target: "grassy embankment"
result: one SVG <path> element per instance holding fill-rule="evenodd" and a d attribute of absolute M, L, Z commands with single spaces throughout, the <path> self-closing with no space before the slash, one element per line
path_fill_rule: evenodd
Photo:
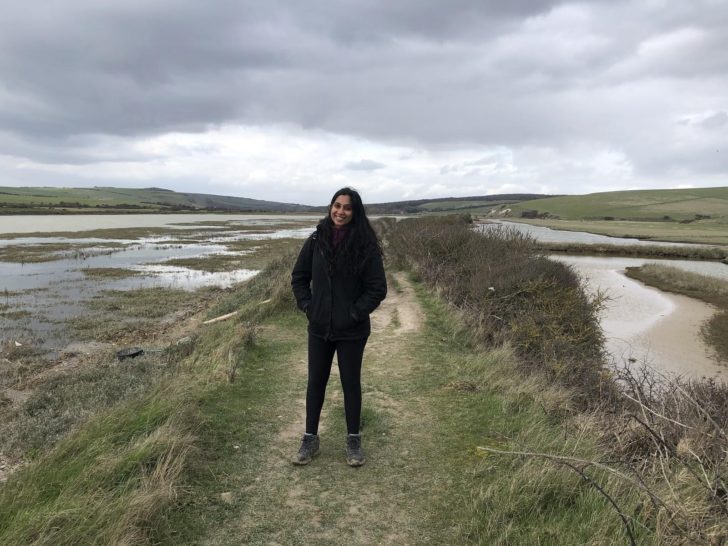
<path fill-rule="evenodd" d="M 184 532 L 184 520 L 170 522 L 178 514 L 180 494 L 185 503 L 194 503 L 194 498 L 181 493 L 180 486 L 192 487 L 198 477 L 195 472 L 205 473 L 209 463 L 222 455 L 219 449 L 231 450 L 229 433 L 241 444 L 240 454 L 254 450 L 259 402 L 272 392 L 268 374 L 289 347 L 285 340 L 270 344 L 254 344 L 255 325 L 264 317 L 290 305 L 287 287 L 285 293 L 274 263 L 268 275 L 257 277 L 226 304 L 239 308 L 246 322 L 225 322 L 212 326 L 183 344 L 169 346 L 162 355 L 166 373 L 146 388 L 127 392 L 129 400 L 99 411 L 77 430 L 50 449 L 40 447 L 27 453 L 33 460 L 0 488 L 0 542 L 8 544 L 61 544 L 98 543 L 103 544 L 180 543 L 175 537 Z M 109 371 L 123 379 L 130 376 L 129 369 L 117 364 L 74 377 L 82 388 L 87 375 Z M 288 270 L 289 263 L 278 262 L 278 271 Z M 236 375 L 240 376 L 234 384 L 229 380 Z M 257 367 L 265 366 L 265 374 Z M 250 405 L 247 411 L 240 404 Z"/>
<path fill-rule="evenodd" d="M 611 544 L 630 535 L 640 544 L 704 542 L 725 533 L 723 494 L 716 488 L 726 476 L 718 458 L 726 442 L 713 425 L 727 420 L 712 407 L 697 410 L 679 394 L 688 391 L 692 400 L 703 400 L 693 384 L 671 392 L 678 413 L 636 382 L 626 392 L 645 402 L 630 407 L 600 364 L 601 335 L 596 327 L 595 309 L 569 269 L 539 257 L 526 238 L 479 237 L 461 224 L 416 221 L 387 225 L 391 266 L 405 267 L 422 283 L 418 294 L 428 317 L 423 331 L 391 340 L 368 358 L 373 371 L 364 421 L 372 461 L 358 472 L 330 462 L 292 471 L 290 466 L 271 459 L 270 447 L 300 408 L 290 406 L 291 395 L 301 395 L 301 375 L 293 370 L 305 351 L 302 315 L 293 313 L 288 278 L 290 259 L 278 262 L 208 313 L 213 316 L 239 308 L 238 318 L 206 327 L 182 350 L 169 348 L 169 374 L 148 391 L 96 417 L 53 449 L 44 451 L 0 489 L 0 541 L 31 544 L 144 543 L 224 543 L 240 539 L 239 529 L 253 527 L 247 543 L 300 542 L 306 538 L 332 544 L 362 542 L 356 522 L 374 523 L 365 538 L 384 541 L 394 505 L 405 508 L 404 542 L 500 544 Z M 347 517 L 333 492 L 378 492 L 363 512 Z M 392 367 L 392 362 L 411 361 L 411 367 Z M 714 384 L 715 401 L 726 393 Z M 309 520 L 313 512 L 323 514 L 318 522 Z M 327 495 L 314 493 L 328 483 Z M 340 528 L 333 525 L 339 519 L 350 524 Z M 295 479 L 306 494 L 292 488 Z M 276 473 L 271 479 L 261 469 Z"/>
<path fill-rule="evenodd" d="M 684 295 L 704 301 L 715 306 L 718 311 L 703 325 L 702 334 L 705 340 L 715 351 L 716 356 L 724 363 L 728 363 L 728 282 L 722 280 L 661 265 L 653 264 L 646 264 L 639 267 L 629 267 L 626 271 L 627 276 L 666 291 Z"/>
<path fill-rule="evenodd" d="M 548 198 L 517 203 L 510 206 L 512 220 L 566 230 L 583 231 L 617 237 L 629 237 L 674 242 L 683 242 L 728 245 L 728 188 L 698 188 L 681 190 L 649 190 L 599 193 Z M 536 217 L 524 218 L 523 214 Z"/>
<path fill-rule="evenodd" d="M 555 242 L 542 242 L 537 244 L 538 248 L 550 252 L 560 254 L 595 255 L 619 257 L 637 257 L 661 259 L 681 259 L 690 260 L 723 261 L 728 260 L 728 247 L 700 246 L 691 247 L 683 246 L 626 245 L 561 243 Z"/>
<path fill-rule="evenodd" d="M 489 232 L 482 238 L 460 226 L 417 221 L 393 226 L 389 238 L 401 260 L 462 314 L 475 342 L 488 347 L 505 342 L 514 349 L 520 361 L 520 373 L 543 386 L 561 386 L 568 402 L 557 417 L 565 428 L 579 431 L 597 444 L 601 457 L 587 460 L 565 452 L 534 454 L 539 450 L 527 444 L 484 449 L 499 456 L 533 458 L 567 466 L 599 490 L 625 521 L 625 528 L 638 529 L 644 524 L 649 530 L 643 540 L 663 544 L 692 542 L 707 543 L 726 539 L 728 467 L 724 456 L 728 447 L 728 386 L 712 381 L 667 381 L 644 369 L 606 370 L 601 359 L 602 336 L 595 327 L 597 302 L 588 302 L 572 270 L 539 257 L 530 240 L 515 233 Z M 597 468 L 608 472 L 609 480 L 584 475 Z M 635 493 L 642 499 L 634 504 Z"/>

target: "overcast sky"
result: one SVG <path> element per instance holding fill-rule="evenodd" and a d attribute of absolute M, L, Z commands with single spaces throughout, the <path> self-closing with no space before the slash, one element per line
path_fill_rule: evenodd
<path fill-rule="evenodd" d="M 728 3 L 724 0 L 605 0 L 574 3 L 544 0 L 257 0 L 111 0 L 51 0 L 44 2 L 0 1 L 0 185 L 155 187 L 321 205 L 343 184 L 358 188 L 367 202 L 504 193 L 585 193 L 626 189 L 728 186 Z"/>

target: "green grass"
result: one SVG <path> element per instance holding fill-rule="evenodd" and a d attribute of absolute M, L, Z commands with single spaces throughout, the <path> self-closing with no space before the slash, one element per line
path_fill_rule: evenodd
<path fill-rule="evenodd" d="M 564 230 L 581 231 L 617 237 L 627 237 L 665 241 L 728 245 L 728 187 L 669 190 L 648 190 L 600 193 L 554 197 L 522 202 L 511 205 L 510 220 Z M 522 218 L 524 211 L 537 211 L 538 218 Z"/>
<path fill-rule="evenodd" d="M 518 216 L 522 210 L 537 210 L 567 220 L 594 220 L 608 217 L 618 220 L 681 221 L 686 220 L 693 221 L 699 215 L 713 220 L 717 219 L 728 220 L 728 186 L 719 188 L 705 188 L 662 190 L 648 190 L 609 192 L 555 197 L 523 202 L 512 205 L 513 215 Z"/>
<path fill-rule="evenodd" d="M 23 214 L 43 212 L 68 213 L 139 212 L 144 213 L 157 212 L 252 211 L 263 211 L 294 212 L 307 210 L 311 207 L 237 197 L 177 192 L 156 188 L 123 188 L 103 187 L 81 188 L 25 187 L 0 187 L 0 211 L 6 214 Z"/>
<path fill-rule="evenodd" d="M 437 411 L 437 419 L 428 425 L 441 443 L 433 455 L 450 470 L 451 490 L 445 491 L 437 508 L 436 528 L 456 525 L 460 531 L 455 543 L 482 544 L 610 544 L 626 542 L 624 528 L 617 514 L 594 488 L 565 467 L 534 459 L 488 454 L 478 447 L 560 454 L 594 460 L 602 454 L 588 434 L 581 436 L 579 430 L 565 428 L 569 394 L 537 378 L 528 378 L 513 373 L 517 359 L 507 347 L 484 352 L 468 343 L 469 333 L 458 329 L 460 323 L 441 303 L 419 290 L 428 317 L 427 330 L 417 350 L 416 360 L 422 362 L 415 375 L 419 380 L 416 389 L 427 394 Z M 596 471 L 593 478 L 619 497 L 622 509 L 631 514 L 640 503 L 633 490 Z M 638 528 L 635 532 L 643 545 L 651 542 L 650 533 Z M 451 388 L 465 383 L 469 388 Z"/>
<path fill-rule="evenodd" d="M 509 206 L 516 201 L 510 200 L 464 200 L 442 201 L 435 200 L 422 204 L 418 208 L 425 212 L 431 211 L 436 212 L 440 212 L 444 211 L 455 212 L 462 210 L 480 209 L 484 208 L 489 209 L 500 205 Z"/>

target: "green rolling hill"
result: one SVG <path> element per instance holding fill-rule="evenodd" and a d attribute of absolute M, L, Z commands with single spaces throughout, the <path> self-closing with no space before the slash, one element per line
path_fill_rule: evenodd
<path fill-rule="evenodd" d="M 309 206 L 236 197 L 205 194 L 177 192 L 159 188 L 124 188 L 102 187 L 80 188 L 26 187 L 0 187 L 0 214 L 94 213 L 111 212 L 117 213 L 207 212 L 308 212 L 316 209 Z"/>
<path fill-rule="evenodd" d="M 127 213 L 204 212 L 297 212 L 324 213 L 326 206 L 311 206 L 208 194 L 177 192 L 160 188 L 124 188 L 102 187 L 80 188 L 28 187 L 0 187 L 0 214 L 18 214 Z M 367 211 L 372 214 L 403 214 L 465 212 L 481 214 L 499 206 L 506 206 L 526 200 L 534 200 L 544 196 L 533 194 L 503 195 L 429 199 L 367 204 Z"/>
<path fill-rule="evenodd" d="M 544 217 L 549 217 L 564 220 L 587 220 L 670 221 L 688 221 L 712 219 L 728 220 L 728 187 L 711 188 L 680 189 L 664 190 L 643 190 L 610 192 L 554 197 L 517 203 L 511 206 L 513 217 L 529 216 Z"/>

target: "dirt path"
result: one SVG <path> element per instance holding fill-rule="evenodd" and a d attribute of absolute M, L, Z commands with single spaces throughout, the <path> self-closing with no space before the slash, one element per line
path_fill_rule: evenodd
<path fill-rule="evenodd" d="M 386 300 L 372 316 L 373 332 L 366 350 L 362 376 L 363 390 L 362 432 L 367 464 L 360 468 L 350 468 L 345 464 L 344 449 L 345 430 L 342 394 L 336 365 L 332 371 L 321 421 L 321 454 L 309 465 L 303 468 L 292 465 L 289 460 L 297 448 L 304 425 L 305 362 L 298 353 L 291 373 L 297 375 L 288 398 L 280 400 L 280 421 L 289 423 L 273 434 L 262 466 L 255 477 L 234 494 L 243 497 L 243 512 L 230 523 L 212 532 L 205 540 L 205 544 L 408 544 L 428 542 L 422 533 L 423 506 L 427 506 L 427 493 L 432 477 L 423 462 L 432 440 L 427 435 L 427 410 L 408 380 L 413 362 L 409 348 L 421 329 L 423 316 L 411 286 L 404 275 L 397 275 Z"/>

